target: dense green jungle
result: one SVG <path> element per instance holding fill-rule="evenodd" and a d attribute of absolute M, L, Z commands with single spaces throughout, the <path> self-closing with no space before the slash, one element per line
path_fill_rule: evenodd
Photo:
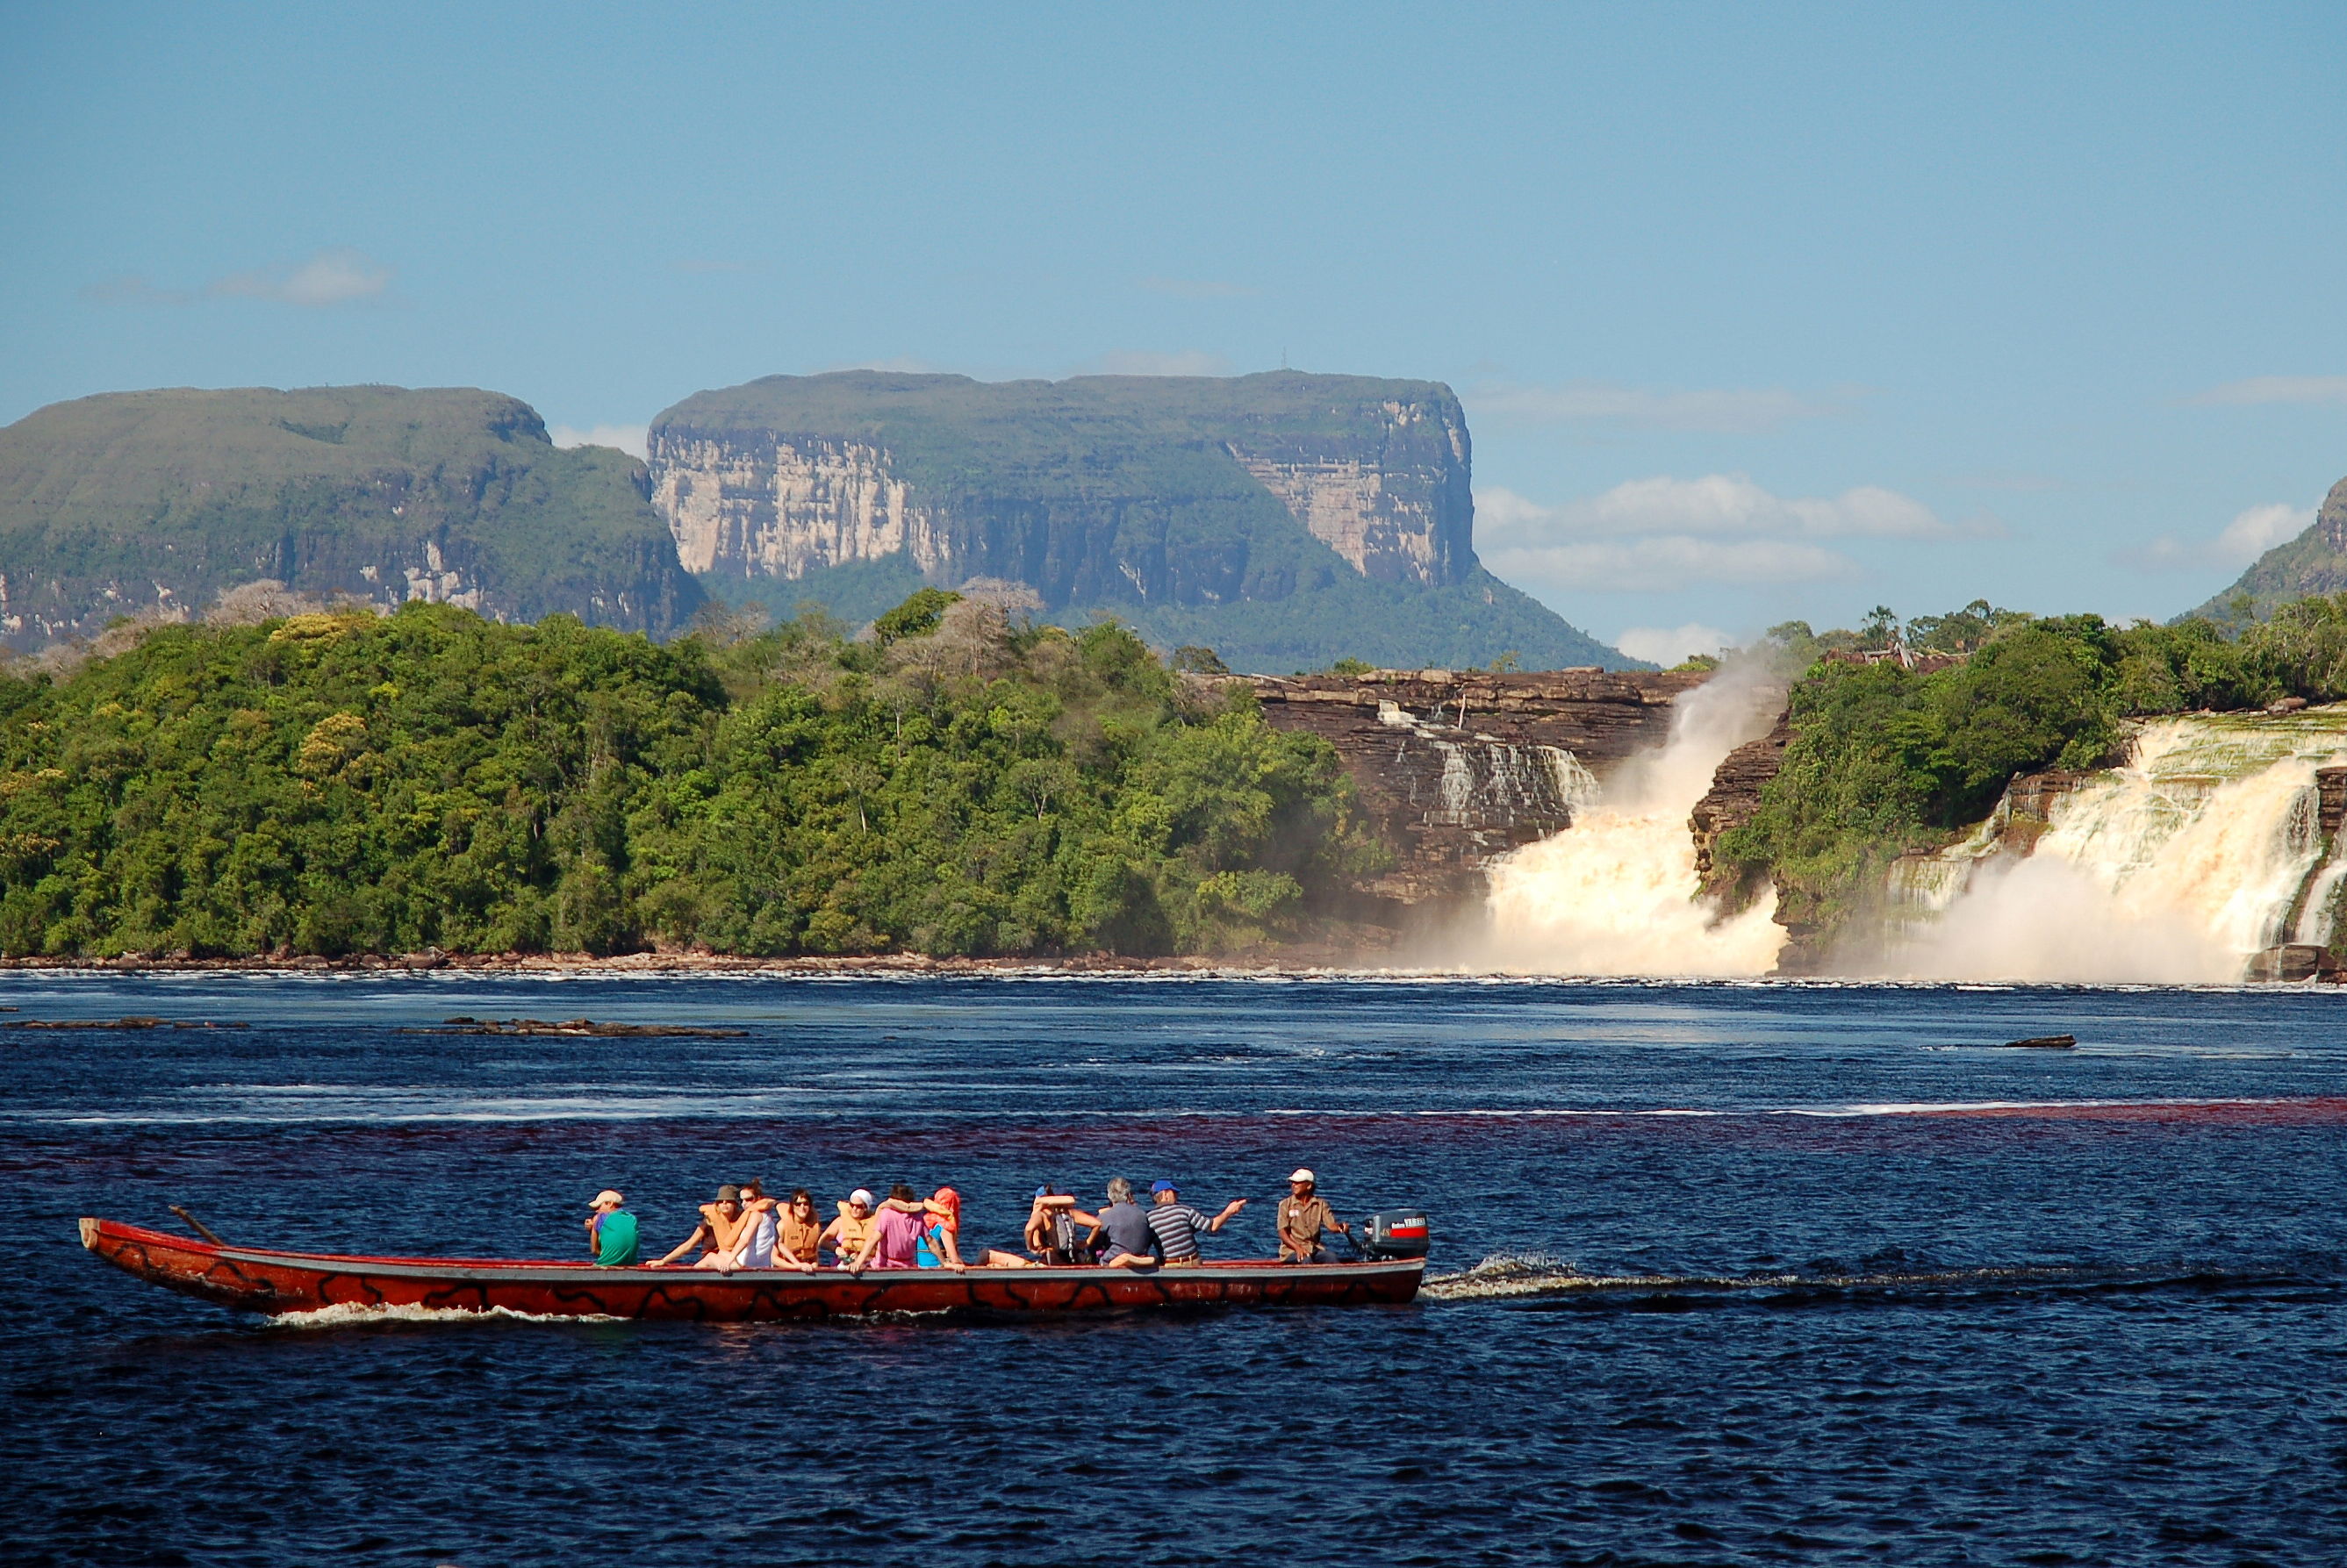
<path fill-rule="evenodd" d="M 1348 784 L 1327 742 L 1269 728 L 1248 695 L 1183 679 L 1123 626 L 1015 626 L 998 606 L 927 588 L 882 616 L 863 640 L 815 610 L 774 626 L 720 614 L 667 647 L 559 616 L 508 626 L 445 605 L 304 613 L 240 626 L 169 624 L 72 669 L 17 669 L 0 688 L 0 952 L 61 955 L 637 951 L 654 945 L 762 955 L 901 952 L 971 955 L 1220 951 L 1289 935 L 1381 855 L 1355 822 Z"/>
<path fill-rule="evenodd" d="M 1184 677 L 1219 665 L 1203 647 L 1163 658 L 1114 621 L 1075 631 L 1012 618 L 999 602 L 921 588 L 856 636 L 818 608 L 770 626 L 761 610 L 714 608 L 669 645 L 558 616 L 510 626 L 447 605 L 272 614 L 253 623 L 123 626 L 75 661 L 21 659 L 0 677 L 0 952 L 11 956 L 349 954 L 415 951 L 610 952 L 697 948 L 744 955 L 1227 952 L 1299 940 L 1344 912 L 1358 879 L 1392 862 L 1367 829 L 1329 743 L 1266 725 L 1245 687 Z M 1886 608 L 1854 630 L 1778 626 L 1753 650 L 1789 682 L 1789 746 L 1753 818 L 1717 844 L 1711 890 L 1735 906 L 1773 883 L 1788 924 L 1828 936 L 1860 909 L 1895 855 L 1944 845 L 1986 814 L 2016 773 L 2114 762 L 2134 718 L 2347 697 L 2347 594 L 2235 618 L 2116 626 L 2092 616 L 2040 617 L 1984 604 L 1901 623 Z M 1863 658 L 1891 646 L 1935 659 Z"/>
<path fill-rule="evenodd" d="M 2127 720 L 2187 711 L 2252 709 L 2291 697 L 2321 703 L 2347 697 L 2347 593 L 2286 603 L 2260 620 L 2240 602 L 2228 617 L 2116 626 L 2091 615 L 2039 617 L 1976 602 L 1958 611 L 1905 622 L 1881 608 L 1861 627 L 1818 635 L 1801 622 L 1774 627 L 1758 651 L 1793 676 L 1788 709 L 1792 738 L 1752 820 L 1724 834 L 1714 850 L 1714 890 L 1740 903 L 1774 881 L 1781 920 L 1795 929 L 1829 936 L 1857 912 L 1898 854 L 1943 846 L 1989 813 L 2011 779 L 2025 771 L 2106 767 L 2121 758 Z M 1865 662 L 1855 650 L 1896 647 L 1954 658 Z"/>

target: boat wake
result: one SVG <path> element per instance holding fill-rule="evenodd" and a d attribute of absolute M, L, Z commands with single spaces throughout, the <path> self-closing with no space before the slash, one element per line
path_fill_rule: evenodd
<path fill-rule="evenodd" d="M 2022 1265 L 1939 1269 L 1906 1268 L 1769 1272 L 1738 1275 L 1583 1274 L 1566 1260 L 1542 1255 L 1497 1254 L 1463 1271 L 1427 1277 L 1419 1294 L 1428 1300 L 1459 1302 L 1582 1298 L 1619 1299 L 1759 1297 L 1903 1299 L 2054 1291 L 2127 1291 L 2293 1286 L 2336 1289 L 2342 1281 L 2336 1258 L 2310 1268 L 2304 1265 L 2265 1268 L 2177 1263 L 2153 1266 Z"/>
<path fill-rule="evenodd" d="M 553 1325 L 626 1322 L 633 1319 L 609 1314 L 567 1315 L 528 1313 L 500 1307 L 483 1309 L 432 1308 L 413 1305 L 345 1304 L 273 1315 L 264 1320 L 268 1327 L 301 1330 L 332 1329 L 362 1326 L 422 1324 L 484 1324 L 500 1322 Z"/>

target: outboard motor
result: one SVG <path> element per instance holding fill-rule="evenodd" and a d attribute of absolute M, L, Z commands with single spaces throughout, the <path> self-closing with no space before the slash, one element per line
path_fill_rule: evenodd
<path fill-rule="evenodd" d="M 1428 1254 L 1430 1243 L 1429 1223 L 1424 1212 L 1416 1210 L 1388 1210 L 1368 1215 L 1357 1225 L 1358 1246 L 1365 1256 L 1374 1260 L 1425 1257 Z"/>

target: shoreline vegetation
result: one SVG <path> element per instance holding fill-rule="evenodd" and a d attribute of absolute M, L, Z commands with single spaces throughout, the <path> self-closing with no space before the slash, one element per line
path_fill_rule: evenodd
<path fill-rule="evenodd" d="M 697 973 L 1101 972 L 1450 966 L 1374 920 L 1357 889 L 1393 857 L 1369 832 L 1333 746 L 1315 735 L 1272 728 L 1245 686 L 1184 672 L 1214 667 L 1203 648 L 1160 657 L 1114 621 L 1074 632 L 1022 619 L 1018 597 L 920 589 L 856 636 L 818 609 L 770 627 L 761 610 L 713 611 L 669 646 L 560 616 L 508 626 L 447 605 L 316 607 L 111 631 L 84 662 L 22 660 L 0 677 L 0 967 Z M 1796 942 L 1819 950 L 1864 920 L 1894 856 L 1933 850 L 1970 830 L 2017 775 L 2113 766 L 2141 720 L 2178 711 L 2241 712 L 2347 697 L 2347 594 L 2233 619 L 2116 627 L 2091 616 L 2041 617 L 1975 604 L 1902 624 L 1886 608 L 1854 631 L 1780 626 L 1749 651 L 1787 679 L 1789 743 L 1749 817 L 1717 840 L 1707 892 L 1730 912 L 1771 889 Z"/>
<path fill-rule="evenodd" d="M 331 608 L 233 624 L 164 624 L 81 666 L 0 675 L 0 955 L 8 959 L 275 965 L 403 953 L 735 955 L 745 962 L 917 952 L 945 959 L 1235 953 L 1302 941 L 1345 923 L 1354 876 L 1384 864 L 1331 745 L 1266 725 L 1250 692 L 1178 676 L 1119 623 L 1071 631 L 1016 619 L 1016 602 L 922 589 L 856 636 L 818 610 L 771 627 L 756 614 L 714 615 L 667 647 L 560 616 L 508 626 L 447 605 Z"/>
<path fill-rule="evenodd" d="M 1873 915 L 1891 862 L 1901 854 L 1932 852 L 1956 841 L 1989 815 L 2015 777 L 2042 772 L 2075 774 L 2119 765 L 2142 722 L 2172 715 L 2280 711 L 2347 698 L 2347 593 L 2289 602 L 2260 620 L 2245 598 L 2221 622 L 2200 616 L 2119 627 L 2092 615 L 2038 616 L 1975 602 L 1956 612 L 1901 622 L 1881 606 L 1859 628 L 1816 635 L 1802 622 L 1774 627 L 1756 652 L 1792 676 L 1786 713 L 1791 738 L 1750 820 L 1723 833 L 1714 847 L 1711 894 L 1732 911 L 1773 887 L 1779 922 L 1819 952 Z"/>
<path fill-rule="evenodd" d="M 655 975 L 948 976 L 1252 972 L 1304 974 L 1361 967 L 1359 948 L 1287 946 L 1274 951 L 1223 955 L 1197 953 L 1140 957 L 1102 952 L 1052 956 L 960 957 L 907 953 L 764 957 L 702 952 L 646 952 L 602 956 L 580 952 L 315 955 L 191 958 L 128 954 L 109 958 L 0 955 L 0 971 L 67 973 L 247 974 L 527 974 L 536 976 Z M 1377 972 L 1471 974 L 1486 972 L 1471 969 L 1398 963 L 1377 966 Z"/>

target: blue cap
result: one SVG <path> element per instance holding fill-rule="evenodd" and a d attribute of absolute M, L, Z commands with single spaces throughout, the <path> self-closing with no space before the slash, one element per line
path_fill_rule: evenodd
<path fill-rule="evenodd" d="M 1179 1191 L 1175 1184 L 1168 1180 L 1159 1180 L 1153 1184 L 1152 1189 L 1153 1195 Z"/>
<path fill-rule="evenodd" d="M 1039 1198 L 1051 1195 L 1051 1190 L 1047 1185 L 1037 1188 L 1034 1196 Z"/>

